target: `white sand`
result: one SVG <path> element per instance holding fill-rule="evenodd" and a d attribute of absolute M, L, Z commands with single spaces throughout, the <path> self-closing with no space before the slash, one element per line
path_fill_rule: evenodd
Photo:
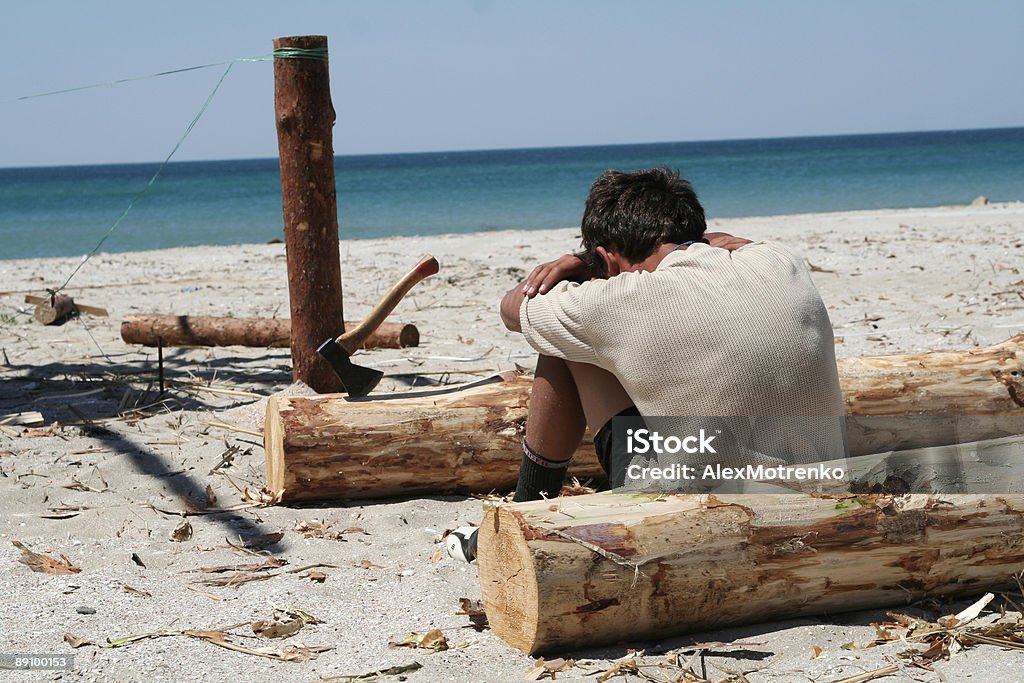
<path fill-rule="evenodd" d="M 52 436 L 0 436 L 0 652 L 75 653 L 77 672 L 0 674 L 6 680 L 98 680 L 307 681 L 420 661 L 424 669 L 407 674 L 411 681 L 520 680 L 532 660 L 456 614 L 459 597 L 479 597 L 475 567 L 430 559 L 442 529 L 480 520 L 481 501 L 461 496 L 365 503 L 315 509 L 263 508 L 226 516 L 191 516 L 194 537 L 180 544 L 167 539 L 180 519 L 145 506 L 182 510 L 186 493 L 204 503 L 203 489 L 210 484 L 224 507 L 242 502 L 227 478 L 210 472 L 228 446 L 240 450 L 225 472 L 242 487 L 263 484 L 263 450 L 258 437 L 206 426 L 209 418 L 259 430 L 260 400 L 241 396 L 183 391 L 180 384 L 201 380 L 266 396 L 291 384 L 288 350 L 217 348 L 167 351 L 168 378 L 176 384 L 163 411 L 140 421 L 106 421 L 107 435 L 68 425 Z M 819 271 L 814 275 L 835 324 L 838 356 L 970 347 L 997 342 L 1024 329 L 1024 203 L 983 206 L 716 220 L 711 226 L 748 238 L 780 240 L 802 252 Z M 288 311 L 284 250 L 281 244 L 191 248 L 95 256 L 67 290 L 80 303 L 108 308 L 110 318 L 83 317 L 56 328 L 35 325 L 22 298 L 63 281 L 78 259 L 0 260 L 1 368 L 0 413 L 38 409 L 48 421 L 75 422 L 74 410 L 93 419 L 111 418 L 121 407 L 154 402 L 155 350 L 125 345 L 119 338 L 119 320 L 130 313 L 287 317 Z M 369 352 L 359 360 L 388 372 L 380 391 L 398 390 L 423 379 L 466 380 L 518 366 L 532 368 L 533 355 L 520 336 L 503 331 L 496 315 L 499 296 L 538 262 L 576 248 L 578 229 L 355 241 L 342 245 L 346 318 L 358 318 L 425 251 L 438 256 L 443 271 L 418 287 L 392 317 L 418 325 L 423 339 L 420 348 Z M 631 646 L 659 653 L 694 642 L 742 640 L 707 655 L 707 676 L 725 678 L 724 670 L 751 671 L 750 681 L 830 680 L 883 666 L 906 646 L 896 644 L 864 651 L 841 650 L 842 643 L 870 641 L 880 611 L 783 622 L 567 654 L 582 660 L 617 658 Z M 307 663 L 278 662 L 228 651 L 200 641 L 170 636 L 111 649 L 88 646 L 74 651 L 61 639 L 66 631 L 94 641 L 168 629 L 214 628 L 270 617 L 271 605 L 300 608 L 324 620 L 286 641 L 247 642 L 253 646 L 302 643 L 336 648 Z M 202 587 L 206 594 L 187 589 L 200 574 L 182 573 L 199 567 L 257 561 L 226 546 L 229 539 L 282 530 L 285 538 L 269 549 L 290 568 L 318 562 L 335 564 L 322 585 L 292 573 L 237 587 Z M 1015 680 L 1022 669 L 1022 656 L 979 645 L 935 667 L 949 680 Z M 79 575 L 56 576 L 29 571 L 8 539 L 19 539 L 36 551 L 66 555 L 83 570 Z M 440 627 L 454 648 L 440 654 L 387 647 L 395 636 Z M 330 519 L 337 529 L 362 526 L 370 535 L 348 534 L 345 542 L 305 538 L 291 529 L 297 521 Z M 86 507 L 68 519 L 42 518 L 62 508 Z M 574 679 L 607 662 L 559 674 Z M 95 607 L 96 614 L 78 614 L 77 606 Z M 125 583 L 152 597 L 125 592 Z M 382 568 L 359 568 L 368 559 Z M 812 660 L 814 643 L 825 651 Z M 147 567 L 131 562 L 135 552 Z"/>

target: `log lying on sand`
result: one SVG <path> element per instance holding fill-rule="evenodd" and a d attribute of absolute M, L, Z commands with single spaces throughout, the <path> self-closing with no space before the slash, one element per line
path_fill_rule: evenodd
<path fill-rule="evenodd" d="M 848 414 L 865 416 L 878 415 L 962 415 L 1005 414 L 1024 410 L 1024 333 L 993 346 L 965 351 L 937 351 L 914 354 L 900 354 L 841 359 L 838 363 Z"/>
<path fill-rule="evenodd" d="M 72 315 L 75 311 L 75 305 L 72 297 L 59 294 L 52 297 L 41 297 L 35 298 L 35 307 L 33 316 L 36 321 L 44 325 L 50 325 L 59 324 Z"/>
<path fill-rule="evenodd" d="M 291 324 L 289 319 L 250 319 L 223 317 L 159 315 L 129 315 L 121 322 L 121 335 L 124 342 L 157 347 L 162 339 L 163 346 L 240 346 L 270 348 L 286 348 L 290 346 L 291 336 Z M 414 325 L 398 323 L 383 323 L 360 348 L 401 348 L 419 346 L 419 331 Z M 354 327 L 358 323 L 346 322 L 346 328 Z"/>
<path fill-rule="evenodd" d="M 398 496 L 421 493 L 484 492 L 514 486 L 518 475 L 520 446 L 531 379 L 509 372 L 467 388 L 409 392 L 404 398 L 350 399 L 336 395 L 271 398 L 268 403 L 264 434 L 268 487 L 283 492 L 282 502 Z M 576 455 L 571 472 L 582 478 L 601 474 L 591 441 Z"/>
<path fill-rule="evenodd" d="M 492 383 L 437 395 L 419 392 L 358 400 L 332 394 L 310 397 L 271 398 L 268 402 L 264 440 L 269 488 L 283 492 L 284 502 L 455 492 L 483 492 L 512 488 L 518 475 L 522 434 L 531 380 L 509 374 Z M 840 362 L 840 374 L 850 415 L 955 415 L 959 413 L 1012 416 L 1017 425 L 1024 414 L 1018 399 L 1024 394 L 1024 334 L 996 346 L 978 350 L 846 359 Z M 903 425 L 881 430 L 876 423 L 850 426 L 851 452 L 856 454 L 964 441 L 999 434 L 965 434 L 951 421 L 950 434 L 911 434 Z M 576 455 L 569 474 L 584 478 L 601 474 L 591 443 L 587 442 Z"/>
<path fill-rule="evenodd" d="M 631 642 L 744 623 L 907 603 L 929 596 L 965 594 L 1012 585 L 1014 575 L 1024 569 L 1024 496 L 913 495 L 895 499 L 882 496 L 840 499 L 795 494 L 638 496 L 610 492 L 490 508 L 480 529 L 478 561 L 483 600 L 491 629 L 509 644 L 531 654 L 624 641 Z"/>

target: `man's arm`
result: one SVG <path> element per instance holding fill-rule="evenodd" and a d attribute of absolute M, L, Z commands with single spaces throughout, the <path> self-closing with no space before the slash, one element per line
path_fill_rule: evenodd
<path fill-rule="evenodd" d="M 536 267 L 524 281 L 507 292 L 500 303 L 500 316 L 507 329 L 516 332 L 521 332 L 520 311 L 523 299 L 546 293 L 558 283 L 567 280 L 577 282 L 589 280 L 591 276 L 590 270 L 578 256 L 571 254 L 566 254 L 556 259 L 542 264 Z"/>

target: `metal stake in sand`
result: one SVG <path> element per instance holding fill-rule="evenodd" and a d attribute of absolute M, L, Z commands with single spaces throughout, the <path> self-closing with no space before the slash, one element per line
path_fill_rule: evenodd
<path fill-rule="evenodd" d="M 344 327 L 332 132 L 335 116 L 330 95 L 326 36 L 277 37 L 274 42 L 275 109 L 279 146 L 283 209 L 291 317 L 291 348 L 294 380 L 301 380 L 320 393 L 339 392 L 344 388 L 329 364 L 318 355 L 316 349 L 324 339 L 336 336 Z"/>

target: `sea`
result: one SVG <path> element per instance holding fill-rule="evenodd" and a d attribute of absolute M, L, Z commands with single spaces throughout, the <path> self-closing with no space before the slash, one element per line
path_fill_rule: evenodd
<path fill-rule="evenodd" d="M 579 225 L 589 185 L 605 169 L 632 170 L 662 165 L 676 168 L 693 183 L 709 218 L 966 204 L 982 194 L 992 201 L 1024 201 L 1024 128 L 713 141 L 345 156 L 335 157 L 340 233 L 342 240 L 518 229 L 534 230 Z M 283 236 L 279 169 L 277 159 L 171 162 L 103 243 L 100 251 L 123 252 L 182 246 L 263 243 Z M 83 255 L 92 250 L 149 181 L 159 163 L 0 169 L 0 259 Z"/>

